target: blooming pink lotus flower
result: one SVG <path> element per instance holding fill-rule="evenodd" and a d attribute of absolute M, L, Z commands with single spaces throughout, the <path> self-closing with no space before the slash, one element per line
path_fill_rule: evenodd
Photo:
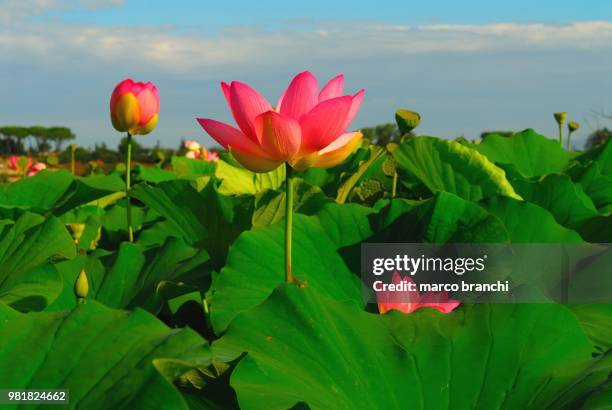
<path fill-rule="evenodd" d="M 23 172 L 23 171 L 28 169 L 32 166 L 33 160 L 31 159 L 32 158 L 13 155 L 9 157 L 8 165 L 10 169 Z M 25 167 L 20 166 L 20 158 L 26 158 Z"/>
<path fill-rule="evenodd" d="M 376 293 L 378 307 L 381 314 L 393 309 L 401 311 L 405 313 L 410 313 L 422 307 L 427 307 L 439 310 L 444 313 L 449 313 L 460 305 L 460 301 L 449 299 L 447 292 L 428 292 L 421 296 L 418 291 L 406 291 L 402 292 L 392 291 L 381 291 Z M 393 273 L 392 284 L 409 283 L 414 283 L 410 276 L 402 278 L 397 271 Z"/>
<path fill-rule="evenodd" d="M 230 150 L 236 159 L 244 166 L 254 172 L 267 172 L 286 162 L 298 171 L 311 167 L 329 167 L 339 164 L 358 146 L 361 138 L 361 132 L 347 132 L 348 127 L 358 111 L 364 94 L 364 89 L 353 95 L 343 95 L 344 75 L 337 75 L 319 91 L 317 79 L 307 70 L 296 76 L 282 95 L 274 108 L 255 90 L 246 84 L 236 81 L 229 84 L 221 83 L 221 87 L 239 129 L 216 120 L 202 118 L 196 119 L 210 136 L 225 148 Z"/>
<path fill-rule="evenodd" d="M 118 84 L 113 91 L 110 102 L 111 121 L 115 129 L 121 132 L 128 132 L 133 135 L 141 134 L 142 135 L 150 133 L 154 128 L 157 122 L 160 105 L 160 99 L 157 87 L 150 83 L 135 82 L 131 79 L 126 79 Z"/>
<path fill-rule="evenodd" d="M 46 164 L 41 162 L 37 162 L 29 169 L 28 176 L 32 176 L 45 169 L 47 169 L 47 165 Z"/>

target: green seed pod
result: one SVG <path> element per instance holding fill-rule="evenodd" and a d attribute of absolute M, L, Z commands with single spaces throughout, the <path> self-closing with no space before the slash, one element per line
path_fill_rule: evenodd
<path fill-rule="evenodd" d="M 396 164 L 393 158 L 389 157 L 383 162 L 382 166 L 382 170 L 385 175 L 390 176 L 394 176 L 396 172 Z"/>
<path fill-rule="evenodd" d="M 360 185 L 359 189 L 358 194 L 362 201 L 366 201 L 384 193 L 384 188 L 383 184 L 379 179 L 369 178 L 363 181 Z"/>
<path fill-rule="evenodd" d="M 565 122 L 567 120 L 568 114 L 567 112 L 557 112 L 553 114 L 556 121 L 561 127 Z"/>
<path fill-rule="evenodd" d="M 76 295 L 78 299 L 82 299 L 86 298 L 89 291 L 89 285 L 87 275 L 85 269 L 82 269 L 76 279 L 75 284 L 74 290 Z"/>
<path fill-rule="evenodd" d="M 407 134 L 409 133 L 420 124 L 420 114 L 416 112 L 404 109 L 398 109 L 395 114 L 395 118 L 399 129 L 402 134 Z"/>
<path fill-rule="evenodd" d="M 575 121 L 569 121 L 568 125 L 568 129 L 570 133 L 571 133 L 579 129 L 579 123 Z"/>

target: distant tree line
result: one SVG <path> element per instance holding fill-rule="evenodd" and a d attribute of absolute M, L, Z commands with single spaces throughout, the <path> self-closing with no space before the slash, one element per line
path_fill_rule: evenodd
<path fill-rule="evenodd" d="M 0 135 L 2 139 L 0 146 L 0 153 L 7 155 L 16 155 L 48 152 L 52 150 L 60 152 L 67 141 L 75 139 L 75 135 L 69 128 L 60 126 L 49 127 L 37 126 L 23 127 L 25 126 L 2 126 L 0 129 Z"/>

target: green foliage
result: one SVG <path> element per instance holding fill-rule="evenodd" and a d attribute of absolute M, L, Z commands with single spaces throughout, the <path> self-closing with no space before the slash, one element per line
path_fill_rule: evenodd
<path fill-rule="evenodd" d="M 70 388 L 70 408 L 267 409 L 303 408 L 320 409 L 450 409 L 602 409 L 610 402 L 612 359 L 611 309 L 605 304 L 571 306 L 464 303 L 448 315 L 424 308 L 408 315 L 395 311 L 382 315 L 361 299 L 360 248 L 363 243 L 559 243 L 612 242 L 612 142 L 603 143 L 585 153 L 571 153 L 533 130 L 486 136 L 480 144 L 401 134 L 396 124 L 362 130 L 368 139 L 343 163 L 329 169 L 311 169 L 293 174 L 293 283 L 284 284 L 285 166 L 261 175 L 245 170 L 225 151 L 217 162 L 187 159 L 168 150 L 140 148 L 136 161 L 156 164 L 134 164 L 130 194 L 135 241 L 128 242 L 124 177 L 117 152 L 99 144 L 93 151 L 77 148 L 77 157 L 113 162 L 82 178 L 54 168 L 0 187 L 0 376 L 1 384 L 13 388 Z M 588 282 L 592 274 L 610 269 L 611 253 L 594 258 L 583 275 L 571 279 L 570 295 L 587 292 L 604 297 L 612 290 L 612 281 Z M 13 149 L 29 137 L 56 142 L 69 139 L 70 130 L 54 129 L 55 141 L 37 127 L 3 127 L 0 132 Z M 562 263 L 542 254 L 538 264 L 517 260 L 525 275 L 549 274 Z M 81 271 L 87 273 L 87 297 L 78 299 L 74 288 Z M 404 133 L 414 115 L 402 111 L 399 125 Z"/>

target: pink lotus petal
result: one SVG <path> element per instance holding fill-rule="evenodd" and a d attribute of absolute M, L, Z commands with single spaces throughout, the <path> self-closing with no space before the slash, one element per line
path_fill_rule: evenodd
<path fill-rule="evenodd" d="M 421 307 L 428 307 L 436 309 L 444 313 L 448 313 L 450 312 L 460 305 L 461 302 L 456 300 L 450 299 L 448 297 L 448 292 L 443 291 L 441 292 L 428 292 L 422 297 L 421 302 Z"/>
<path fill-rule="evenodd" d="M 346 121 L 344 125 L 345 129 L 349 127 L 350 123 L 352 122 L 358 111 L 362 102 L 365 92 L 363 89 L 354 95 L 352 100 L 351 107 L 348 114 L 346 118 Z"/>
<path fill-rule="evenodd" d="M 293 157 L 298 151 L 300 147 L 301 137 L 301 128 L 299 122 L 292 118 L 273 111 L 268 111 L 258 116 L 255 121 L 257 135 L 262 144 L 262 148 L 273 156 L 273 158 L 278 160 L 287 161 Z"/>
<path fill-rule="evenodd" d="M 231 147 L 252 156 L 256 156 L 268 159 L 271 159 L 270 155 L 266 154 L 261 147 L 239 130 L 227 124 L 211 119 L 204 119 L 198 118 L 197 120 L 207 133 L 221 145 L 228 150 Z"/>
<path fill-rule="evenodd" d="M 312 109 L 318 102 L 318 86 L 317 79 L 308 70 L 296 75 L 289 85 L 277 107 L 277 111 L 285 115 L 298 120 Z"/>
<path fill-rule="evenodd" d="M 320 156 L 333 151 L 334 151 L 344 146 L 350 142 L 355 136 L 357 132 L 348 132 L 343 134 L 327 146 L 322 149 L 318 152 Z"/>
<path fill-rule="evenodd" d="M 134 81 L 130 78 L 127 78 L 116 85 L 116 86 L 112 93 L 110 103 L 110 108 L 111 112 L 114 112 L 115 105 L 118 99 L 123 95 L 127 93 L 132 91 L 134 85 Z"/>
<path fill-rule="evenodd" d="M 221 82 L 221 88 L 228 105 L 230 108 L 231 111 L 231 86 L 224 82 Z"/>
<path fill-rule="evenodd" d="M 136 96 L 138 102 L 138 106 L 140 111 L 140 118 L 139 125 L 145 124 L 150 121 L 153 116 L 158 113 L 159 109 L 159 101 L 156 97 L 154 92 L 150 89 L 144 88 Z"/>
<path fill-rule="evenodd" d="M 47 168 L 47 165 L 44 163 L 40 162 L 33 164 L 28 173 L 28 176 L 32 176 L 43 170 Z"/>
<path fill-rule="evenodd" d="M 330 80 L 323 88 L 319 94 L 318 103 L 329 99 L 338 97 L 342 95 L 343 88 L 344 82 L 344 74 L 340 74 Z"/>
<path fill-rule="evenodd" d="M 254 126 L 254 121 L 256 117 L 264 112 L 272 110 L 270 104 L 255 90 L 246 84 L 236 81 L 232 81 L 230 89 L 230 93 L 231 107 L 233 114 L 235 120 L 242 132 L 254 141 L 258 142 Z"/>
<path fill-rule="evenodd" d="M 313 150 L 317 151 L 326 147 L 343 134 L 346 128 L 346 119 L 352 104 L 353 98 L 349 96 L 344 96 L 327 100 L 314 107 L 308 114 L 304 115 L 300 122 L 302 129 L 302 151 Z"/>
<path fill-rule="evenodd" d="M 421 296 L 418 291 L 412 291 L 396 292 L 388 291 L 386 292 L 376 292 L 377 302 L 380 314 L 382 314 L 390 310 L 398 310 L 404 313 L 410 313 L 422 307 L 427 307 L 436 309 L 443 313 L 449 313 L 460 305 L 460 301 L 448 299 L 448 292 L 429 292 Z M 394 272 L 392 280 L 394 284 L 399 284 L 402 280 L 408 283 L 414 283 L 410 276 L 402 278 L 398 272 Z"/>

